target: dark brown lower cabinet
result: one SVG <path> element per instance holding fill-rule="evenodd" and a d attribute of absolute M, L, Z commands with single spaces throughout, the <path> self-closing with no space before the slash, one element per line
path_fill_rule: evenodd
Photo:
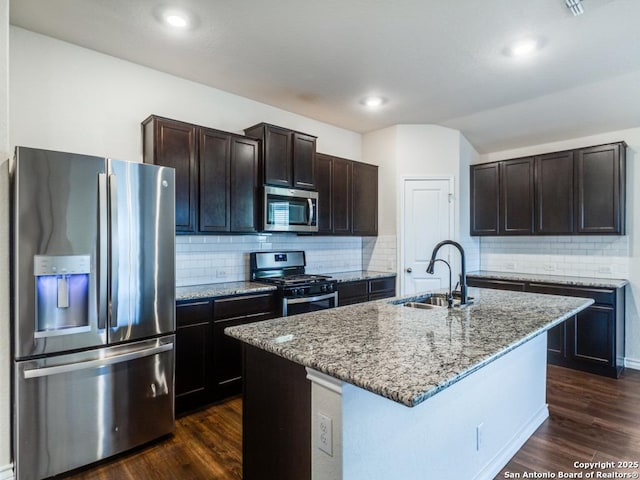
<path fill-rule="evenodd" d="M 175 374 L 175 410 L 177 414 L 192 410 L 209 403 L 210 391 L 209 380 L 211 373 L 211 325 L 213 301 L 209 300 L 179 302 L 176 306 Z"/>
<path fill-rule="evenodd" d="M 175 405 L 176 414 L 180 414 L 200 408 L 210 403 L 241 392 L 242 386 L 242 357 L 240 343 L 236 340 L 223 334 L 226 327 L 245 324 L 280 316 L 275 292 L 262 293 L 193 301 L 179 301 L 176 306 L 177 327 L 176 340 L 175 390 L 176 394 Z"/>
<path fill-rule="evenodd" d="M 240 393 L 242 389 L 242 360 L 241 345 L 239 341 L 224 334 L 224 328 L 280 317 L 279 303 L 274 292 L 270 292 L 232 297 L 214 299 L 213 332 L 212 399 L 219 400 Z"/>
<path fill-rule="evenodd" d="M 395 276 L 389 277 L 343 282 L 337 283 L 338 299 L 338 305 L 343 306 L 391 297 L 395 296 Z"/>
<path fill-rule="evenodd" d="M 478 277 L 467 276 L 468 286 L 509 290 L 518 290 L 536 293 L 592 298 L 595 303 L 576 315 L 548 331 L 548 362 L 553 364 L 616 378 L 620 375 L 624 368 L 625 296 L 625 288 L 602 288 L 570 286 L 543 282 L 520 282 L 505 280 L 496 280 Z"/>
<path fill-rule="evenodd" d="M 306 370 L 303 366 L 251 346 L 243 344 L 243 367 L 244 386 L 243 401 L 243 479 L 248 480 L 311 480 L 311 383 L 306 377 Z"/>

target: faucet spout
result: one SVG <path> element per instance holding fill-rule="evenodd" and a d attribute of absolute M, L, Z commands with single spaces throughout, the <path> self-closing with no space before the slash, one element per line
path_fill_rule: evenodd
<path fill-rule="evenodd" d="M 452 240 L 445 240 L 438 243 L 433 249 L 430 261 L 427 267 L 426 273 L 433 274 L 437 255 L 440 248 L 446 245 L 450 245 L 453 246 L 459 250 L 461 257 L 460 289 L 461 295 L 461 304 L 465 304 L 468 303 L 468 299 L 466 279 L 466 274 L 465 255 L 463 247 L 459 243 Z"/>

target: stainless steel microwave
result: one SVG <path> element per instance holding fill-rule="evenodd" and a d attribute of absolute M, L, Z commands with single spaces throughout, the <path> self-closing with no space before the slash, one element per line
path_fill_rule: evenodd
<path fill-rule="evenodd" d="M 318 196 L 318 192 L 278 187 L 264 186 L 264 231 L 281 232 L 318 232 L 318 227 L 317 220 Z"/>

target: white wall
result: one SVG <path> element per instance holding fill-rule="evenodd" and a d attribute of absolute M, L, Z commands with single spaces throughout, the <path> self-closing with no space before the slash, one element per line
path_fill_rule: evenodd
<path fill-rule="evenodd" d="M 477 269 L 479 264 L 478 241 L 469 237 L 469 195 L 468 191 L 469 179 L 469 165 L 477 161 L 478 154 L 469 142 L 456 130 L 436 125 L 397 125 L 389 128 L 365 134 L 363 138 L 363 161 L 380 165 L 379 184 L 379 236 L 374 245 L 371 239 L 365 239 L 365 264 L 386 266 L 392 256 L 388 246 L 392 236 L 397 236 L 397 256 L 400 256 L 400 215 L 399 208 L 403 177 L 414 176 L 450 176 L 454 178 L 455 205 L 454 230 L 454 238 L 461 242 L 465 248 L 468 268 Z M 453 255 L 455 269 L 459 268 L 458 255 Z M 402 272 L 402 266 L 398 264 L 397 271 Z M 378 243 L 383 243 L 382 248 L 378 248 Z"/>
<path fill-rule="evenodd" d="M 630 280 L 626 293 L 626 355 L 628 367 L 640 368 L 640 224 L 636 217 L 640 212 L 640 194 L 636 193 L 634 187 L 640 184 L 640 168 L 637 163 L 640 159 L 640 127 L 522 148 L 485 154 L 478 157 L 475 163 L 481 163 L 614 142 L 622 140 L 628 144 L 627 155 L 627 187 L 626 236 L 574 236 L 534 238 L 530 237 L 496 239 L 482 238 L 480 247 L 482 269 L 513 270 L 536 273 L 561 274 L 579 276 L 595 276 L 609 278 L 621 277 Z M 544 271 L 533 271 L 540 268 Z"/>
<path fill-rule="evenodd" d="M 132 161 L 141 161 L 142 151 L 140 122 L 151 114 L 155 114 L 241 134 L 243 129 L 263 121 L 298 130 L 318 136 L 317 151 L 357 160 L 361 160 L 361 135 L 196 83 L 12 26 L 10 30 L 11 41 L 10 56 L 11 67 L 10 116 L 11 144 L 114 157 Z"/>

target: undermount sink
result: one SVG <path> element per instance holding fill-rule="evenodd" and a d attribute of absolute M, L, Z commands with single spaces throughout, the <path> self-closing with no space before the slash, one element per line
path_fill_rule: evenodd
<path fill-rule="evenodd" d="M 419 297 L 406 302 L 397 302 L 407 307 L 421 309 L 429 309 L 448 308 L 447 295 L 439 293 L 437 294 L 430 294 Z M 459 308 L 468 305 L 471 301 L 464 305 L 460 305 L 460 297 L 456 296 L 454 291 L 454 300 L 453 307 Z M 473 299 L 469 296 L 469 300 Z"/>

